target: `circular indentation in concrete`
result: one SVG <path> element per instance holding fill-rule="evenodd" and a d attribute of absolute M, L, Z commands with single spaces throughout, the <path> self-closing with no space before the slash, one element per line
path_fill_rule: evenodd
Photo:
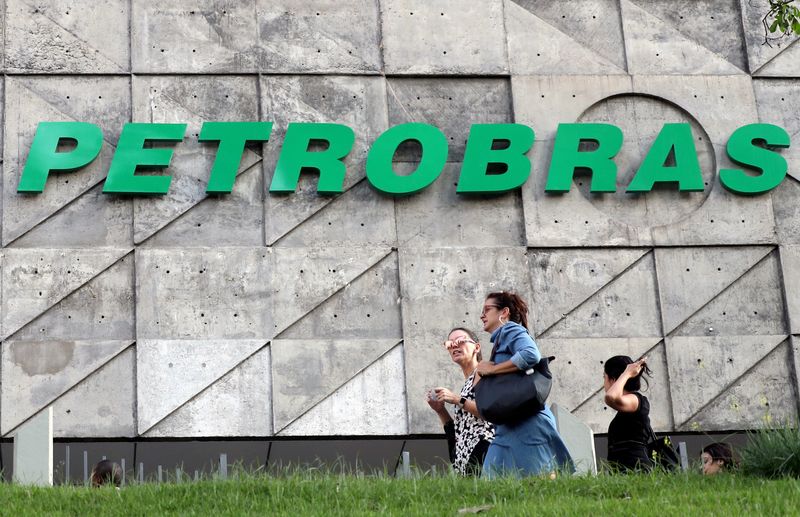
<path fill-rule="evenodd" d="M 574 182 L 580 193 L 599 210 L 614 220 L 639 228 L 649 228 L 677 223 L 687 218 L 704 204 L 714 184 L 716 165 L 714 150 L 709 137 L 698 121 L 683 109 L 663 99 L 637 94 L 625 94 L 604 99 L 590 107 L 578 118 L 578 122 L 587 123 L 592 122 L 616 125 L 622 130 L 624 138 L 622 148 L 615 158 L 617 169 L 617 193 L 590 193 L 591 184 L 586 175 L 576 173 Z M 690 125 L 705 186 L 704 192 L 679 192 L 675 183 L 656 184 L 650 193 L 626 193 L 625 191 L 662 128 L 666 123 L 686 123 Z M 597 146 L 592 143 L 581 144 L 582 150 L 591 150 Z M 674 158 L 670 155 L 665 164 L 674 166 Z"/>

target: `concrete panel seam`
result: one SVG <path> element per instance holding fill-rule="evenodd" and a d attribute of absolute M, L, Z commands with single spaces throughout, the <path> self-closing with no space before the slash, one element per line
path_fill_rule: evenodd
<path fill-rule="evenodd" d="M 506 24 L 506 0 L 500 0 L 500 20 L 502 28 L 502 32 L 504 36 L 503 53 L 505 62 L 508 63 L 508 73 L 510 77 L 511 72 L 511 68 L 509 46 L 509 35 Z M 511 112 L 513 118 L 513 102 L 511 102 Z M 510 91 L 510 84 L 509 89 Z"/>
<path fill-rule="evenodd" d="M 384 53 L 385 51 L 383 41 L 383 4 L 382 0 L 375 0 L 376 4 L 377 20 L 377 28 L 376 35 L 378 39 L 377 43 L 379 48 L 378 57 L 379 75 L 381 75 L 385 78 L 385 58 Z"/>
<path fill-rule="evenodd" d="M 133 68 L 133 39 L 132 35 L 133 31 L 133 0 L 128 0 L 128 14 L 129 12 L 128 21 L 129 21 L 128 28 L 128 66 L 129 74 L 131 77 L 131 84 L 132 86 Z M 132 114 L 132 104 L 131 106 L 131 116 Z M 133 93 L 131 90 L 131 98 Z M 133 120 L 132 118 L 129 120 Z"/>
<path fill-rule="evenodd" d="M 741 3 L 748 0 L 739 0 L 739 8 L 740 18 L 742 30 L 742 41 L 744 44 L 744 49 L 745 53 L 744 57 L 747 68 L 746 72 L 748 72 L 752 77 L 753 73 L 752 66 L 750 61 L 751 54 L 747 48 L 747 45 L 745 31 L 747 30 L 746 15 L 745 9 L 742 7 Z"/>
<path fill-rule="evenodd" d="M 664 344 L 665 350 L 664 356 L 666 379 L 666 392 L 669 405 L 668 410 L 668 414 L 673 423 L 673 428 L 675 428 L 674 415 L 674 401 L 672 395 L 672 390 L 668 389 L 672 381 L 670 377 L 669 358 L 669 354 L 666 353 L 666 343 L 665 339 L 661 339 Z M 661 335 L 664 336 L 664 321 L 659 279 L 658 270 L 655 253 L 653 257 L 654 263 L 654 275 L 655 285 L 656 305 L 659 316 L 659 321 L 661 328 Z"/>
<path fill-rule="evenodd" d="M 780 271 L 781 293 L 784 306 L 784 321 L 786 322 L 789 333 L 791 334 L 794 328 L 790 311 L 787 293 L 787 285 L 784 277 L 785 275 L 785 271 L 783 261 L 782 251 L 783 247 L 779 245 L 777 254 L 778 270 Z"/>
<path fill-rule="evenodd" d="M 262 182 L 262 186 L 260 190 L 260 201 L 262 208 L 262 212 L 265 202 L 265 189 L 268 188 L 266 182 L 267 180 L 264 165 L 265 147 L 270 142 L 263 142 L 261 145 L 261 154 L 259 163 Z M 256 93 L 257 105 L 256 107 L 258 120 L 263 121 L 262 94 L 262 78 L 263 74 L 260 71 L 256 76 Z M 265 247 L 268 246 L 266 239 L 266 217 L 262 217 L 261 232 L 262 241 L 261 241 L 260 245 Z M 241 173 L 244 174 L 246 170 Z"/>
<path fill-rule="evenodd" d="M 619 4 L 619 8 L 617 12 L 619 19 L 620 25 L 620 29 L 622 36 L 623 43 L 622 48 L 624 58 L 625 66 L 625 71 L 630 73 L 630 61 L 628 55 L 628 40 L 625 34 L 625 27 L 622 0 L 618 0 Z"/>

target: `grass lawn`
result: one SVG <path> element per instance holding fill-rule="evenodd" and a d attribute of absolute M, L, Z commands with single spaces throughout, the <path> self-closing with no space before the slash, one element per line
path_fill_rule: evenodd
<path fill-rule="evenodd" d="M 713 515 L 800 515 L 800 480 L 788 478 L 773 480 L 737 475 L 722 475 L 708 479 L 696 474 L 669 474 L 602 476 L 595 478 L 574 478 L 483 481 L 450 477 L 403 479 L 306 474 L 286 477 L 247 477 L 226 481 L 205 481 L 181 484 L 146 484 L 126 487 L 121 490 L 110 488 L 95 489 L 78 487 L 30 488 L 5 484 L 0 485 L 0 515 L 9 515 L 316 515 L 459 515 L 459 510 L 487 506 L 482 515 Z"/>

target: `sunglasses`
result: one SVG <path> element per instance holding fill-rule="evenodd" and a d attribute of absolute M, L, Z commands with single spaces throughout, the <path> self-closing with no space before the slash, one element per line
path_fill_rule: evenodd
<path fill-rule="evenodd" d="M 449 349 L 456 346 L 460 346 L 466 343 L 469 343 L 476 344 L 476 342 L 470 339 L 466 339 L 451 340 L 447 340 L 443 343 L 445 348 Z"/>
<path fill-rule="evenodd" d="M 497 305 L 496 305 L 491 304 L 483 306 L 483 307 L 481 311 L 481 316 L 485 315 L 489 310 L 493 309 L 497 309 L 501 308 Z"/>

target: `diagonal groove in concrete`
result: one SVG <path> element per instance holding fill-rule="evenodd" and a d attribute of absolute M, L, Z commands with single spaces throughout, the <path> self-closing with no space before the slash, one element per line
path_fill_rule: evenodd
<path fill-rule="evenodd" d="M 13 428 L 8 431 L 4 436 L 10 436 L 20 427 L 40 413 L 44 409 L 56 402 L 66 395 L 75 388 L 100 371 L 125 352 L 135 347 L 135 340 L 129 340 L 129 345 L 125 347 L 98 366 L 97 368 L 80 379 L 62 393 L 43 405 L 43 407 L 26 418 Z"/>
<path fill-rule="evenodd" d="M 592 55 L 604 64 L 612 67 L 624 73 L 628 71 L 601 54 L 577 40 L 569 34 L 551 23 L 551 22 L 540 16 L 515 0 L 510 1 L 523 9 L 531 15 L 535 17 L 542 23 L 559 33 L 570 39 L 573 45 Z M 622 20 L 620 19 L 621 29 L 624 42 L 624 28 L 622 25 Z M 505 15 L 502 19 L 505 25 Z M 627 67 L 627 57 L 625 55 L 626 63 Z M 508 47 L 508 36 L 507 39 L 506 37 Z"/>
<path fill-rule="evenodd" d="M 194 204 L 187 206 L 187 208 L 175 217 L 162 226 L 156 231 L 152 233 L 140 241 L 136 242 L 136 246 L 141 246 L 158 234 L 183 218 L 195 208 L 208 200 L 211 197 L 207 195 L 206 196 Z M 263 158 L 259 156 L 259 159 L 249 167 L 236 175 L 237 178 L 251 171 L 253 168 L 258 167 L 262 164 Z"/>
<path fill-rule="evenodd" d="M 743 373 L 734 379 L 723 389 L 715 396 L 705 404 L 693 413 L 682 422 L 676 424 L 674 429 L 678 429 L 686 424 L 726 394 L 729 389 L 756 369 L 766 358 L 772 354 L 789 340 L 789 335 L 786 335 L 779 343 L 772 348 L 762 357 L 752 365 Z"/>
<path fill-rule="evenodd" d="M 279 339 L 282 334 L 286 332 L 300 321 L 318 308 L 327 301 L 339 293 L 348 288 L 348 286 L 366 274 L 379 264 L 389 256 L 397 251 L 388 247 L 388 251 L 367 268 L 358 274 L 338 289 L 337 289 L 294 320 L 289 323 L 275 335 L 272 339 Z"/>
<path fill-rule="evenodd" d="M 665 337 L 673 337 L 675 333 L 693 317 L 724 293 L 731 289 L 745 276 L 765 261 L 769 259 L 770 256 L 776 253 L 777 247 L 773 246 L 757 261 L 740 275 L 738 276 L 724 288 L 713 297 L 690 314 L 682 321 L 675 326 L 672 330 L 666 333 Z M 659 299 L 659 307 L 660 305 L 660 297 Z"/>
<path fill-rule="evenodd" d="M 240 360 L 231 368 L 212 380 L 203 388 L 190 397 L 190 398 L 174 409 L 165 414 L 164 416 L 153 422 L 147 429 L 138 429 L 138 420 L 137 423 L 137 434 L 140 436 L 153 429 L 162 422 L 172 415 L 179 411 L 189 403 L 195 400 L 210 389 L 214 385 L 222 379 L 240 367 L 244 363 L 270 346 L 271 341 L 267 341 L 260 347 Z"/>
<path fill-rule="evenodd" d="M 37 14 L 44 18 L 67 33 L 71 35 L 77 40 L 85 44 L 90 49 L 94 50 L 105 58 L 111 63 L 115 64 L 119 68 L 119 72 L 125 73 L 124 67 L 114 59 L 104 53 L 101 49 L 97 48 L 74 32 L 60 24 L 52 18 L 46 15 L 44 12 L 37 9 Z M 30 8 L 34 9 L 37 7 L 25 2 L 25 4 Z M 131 14 L 129 11 L 129 18 Z"/>
<path fill-rule="evenodd" d="M 796 45 L 800 39 L 798 38 L 788 44 L 784 49 L 776 54 L 770 58 L 763 64 L 751 73 L 750 76 L 757 77 L 760 72 L 771 63 L 786 52 L 791 47 Z"/>
<path fill-rule="evenodd" d="M 134 248 L 130 248 L 110 264 L 103 268 L 90 278 L 65 294 L 61 297 L 57 299 L 45 309 L 23 323 L 10 334 L 5 335 L 6 329 L 3 329 L 3 341 L 11 339 L 18 332 L 23 329 L 32 322 L 47 312 L 59 303 L 74 293 L 78 291 L 113 267 L 123 259 L 134 253 Z M 24 248 L 15 248 L 19 250 Z"/>
<path fill-rule="evenodd" d="M 645 7 L 646 4 L 640 0 L 629 0 L 630 2 L 661 22 L 668 27 L 672 28 L 688 40 L 694 43 L 727 62 L 737 69 L 746 74 L 748 72 L 729 60 L 728 58 L 697 40 L 693 35 L 686 31 L 684 27 L 679 25 L 675 25 L 671 22 L 654 13 Z M 745 63 L 747 60 L 746 55 L 745 57 Z"/>
<path fill-rule="evenodd" d="M 377 363 L 399 346 L 402 346 L 404 341 L 401 338 L 395 345 L 390 347 L 374 361 L 362 367 L 353 375 L 328 394 L 292 419 L 282 427 L 279 429 L 273 429 L 273 434 L 277 435 L 282 431 L 286 429 L 313 409 L 336 394 L 340 389 L 367 370 L 368 368 Z"/>
<path fill-rule="evenodd" d="M 568 313 L 564 314 L 556 321 L 549 326 L 543 331 L 535 335 L 535 338 L 547 339 L 546 334 L 551 331 L 551 330 L 568 316 L 573 313 L 598 294 L 608 288 L 624 275 L 634 268 L 648 256 L 653 253 L 653 248 L 649 249 L 644 249 L 642 253 L 634 262 L 629 265 L 607 283 L 590 294 L 571 309 Z"/>
<path fill-rule="evenodd" d="M 7 247 L 57 215 L 73 204 L 80 198 L 105 181 L 105 177 L 103 177 L 96 182 L 89 185 L 66 203 L 51 213 L 35 223 L 35 224 L 16 237 L 5 243 L 4 247 Z M 33 96 L 41 99 L 50 107 L 67 118 L 73 121 L 80 121 L 74 115 L 63 111 L 48 101 L 36 92 L 28 87 L 21 81 L 15 81 L 20 87 L 27 91 Z M 108 140 L 104 133 L 103 138 L 104 145 L 108 145 L 111 149 L 112 157 L 116 150 L 116 146 Z"/>
<path fill-rule="evenodd" d="M 293 225 L 284 232 L 271 243 L 267 245 L 271 247 L 278 245 L 283 240 L 288 237 L 296 230 L 309 221 L 319 216 L 325 209 L 366 180 L 366 176 L 357 181 L 338 195 L 330 198 L 316 210 L 307 217 Z M 275 210 L 279 208 L 281 204 L 279 204 L 271 209 Z"/>

